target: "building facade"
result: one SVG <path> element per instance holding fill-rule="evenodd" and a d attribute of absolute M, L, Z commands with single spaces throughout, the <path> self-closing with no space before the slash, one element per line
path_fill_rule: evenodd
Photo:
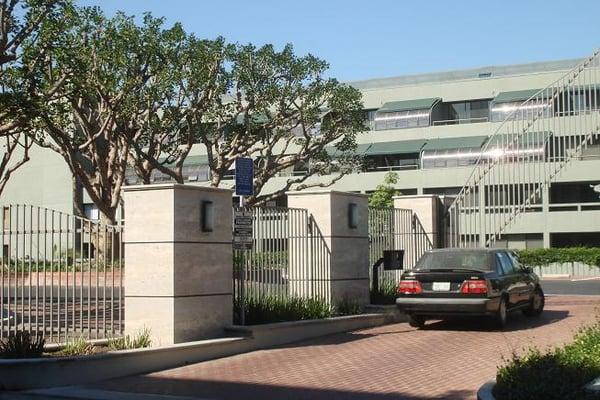
<path fill-rule="evenodd" d="M 543 88 L 558 80 L 583 60 L 577 59 L 519 65 L 488 67 L 456 71 L 360 81 L 349 83 L 362 92 L 368 130 L 358 135 L 357 153 L 365 158 L 364 165 L 334 184 L 332 189 L 367 194 L 375 190 L 389 171 L 398 174 L 397 188 L 402 195 L 434 195 L 446 197 L 446 203 L 459 193 L 469 178 L 478 159 L 496 148 L 492 137 L 504 120 L 519 113 L 519 105 Z M 516 248 L 557 247 L 576 245 L 600 246 L 600 141 L 590 142 L 528 209 L 496 242 L 495 246 Z M 43 149 L 35 149 L 31 161 L 15 173 L 2 196 L 2 203 L 24 203 L 38 205 L 72 213 L 78 198 L 74 195 L 72 177 L 60 156 Z M 208 179 L 207 159 L 202 148 L 196 145 L 187 161 L 184 173 L 189 184 L 201 184 Z M 561 156 L 567 150 L 547 142 L 535 143 L 537 135 L 531 132 L 528 149 L 548 159 Z M 589 103 L 574 89 L 563 103 L 571 110 Z M 88 217 L 95 218 L 98 212 L 84 194 L 82 207 Z M 269 191 L 281 186 L 287 176 L 272 178 L 264 190 Z M 585 96 L 597 95 L 594 87 Z M 302 168 L 288 174 L 303 174 Z M 155 181 L 160 182 L 162 178 L 157 174 Z"/>

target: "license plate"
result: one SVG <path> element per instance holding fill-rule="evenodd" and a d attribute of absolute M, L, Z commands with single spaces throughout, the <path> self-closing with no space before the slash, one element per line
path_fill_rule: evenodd
<path fill-rule="evenodd" d="M 433 282 L 433 286 L 432 287 L 433 291 L 450 291 L 450 282 Z"/>

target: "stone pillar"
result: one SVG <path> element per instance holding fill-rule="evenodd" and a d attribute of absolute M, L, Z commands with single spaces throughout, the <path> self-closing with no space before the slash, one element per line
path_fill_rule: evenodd
<path fill-rule="evenodd" d="M 145 327 L 150 329 L 154 346 L 165 345 L 213 337 L 222 333 L 224 327 L 232 323 L 232 196 L 231 190 L 176 184 L 159 184 L 155 185 L 132 186 L 124 188 L 125 225 L 124 230 L 125 275 L 124 280 L 125 302 L 125 334 L 134 334 Z"/>
<path fill-rule="evenodd" d="M 437 195 L 410 195 L 406 196 L 398 196 L 394 197 L 394 208 L 411 209 L 419 219 L 426 233 L 434 246 L 434 247 L 438 247 L 439 240 L 439 232 L 438 232 L 441 202 Z"/>
<path fill-rule="evenodd" d="M 318 226 L 331 253 L 330 257 L 331 297 L 334 304 L 344 300 L 352 301 L 362 305 L 369 304 L 369 251 L 368 228 L 368 197 L 363 194 L 332 191 L 307 191 L 305 192 L 288 192 L 288 207 L 293 208 L 307 209 Z M 354 225 L 350 224 L 350 207 L 354 207 Z"/>

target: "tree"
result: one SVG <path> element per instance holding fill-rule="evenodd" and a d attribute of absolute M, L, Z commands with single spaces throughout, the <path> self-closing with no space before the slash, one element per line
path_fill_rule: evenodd
<path fill-rule="evenodd" d="M 57 18 L 69 4 L 67 1 L 53 0 L 0 0 L 0 139 L 3 152 L 0 162 L 0 195 L 12 174 L 29 160 L 29 152 L 33 142 L 29 135 L 31 116 L 35 110 L 22 94 L 21 90 L 23 81 L 18 78 L 17 70 L 21 67 L 21 46 L 26 42 L 36 42 L 43 25 L 50 19 Z M 46 54 L 41 47 L 35 57 L 31 58 L 30 62 L 38 62 L 44 58 Z"/>
<path fill-rule="evenodd" d="M 39 108 L 35 126 L 42 133 L 35 138 L 39 145 L 53 150 L 64 158 L 72 173 L 98 207 L 103 222 L 115 224 L 127 167 L 135 146 L 145 145 L 139 140 L 141 130 L 145 128 L 144 121 L 153 124 L 159 111 L 168 116 L 170 111 L 156 102 L 156 98 L 167 97 L 172 94 L 170 70 L 177 70 L 173 64 L 177 51 L 167 53 L 164 49 L 184 45 L 186 36 L 179 24 L 164 30 L 162 20 L 146 15 L 140 27 L 132 18 L 119 13 L 114 18 L 106 18 L 98 8 L 77 8 L 60 24 L 48 28 L 47 32 L 61 30 L 60 36 L 42 36 L 42 40 L 26 49 L 24 58 L 36 53 L 40 45 L 51 48 L 51 56 L 42 64 L 27 70 L 25 75 L 31 83 L 29 96 Z M 56 87 L 54 101 L 40 102 L 40 93 Z"/>
<path fill-rule="evenodd" d="M 357 161 L 354 152 L 356 134 L 365 129 L 360 92 L 333 79 L 326 79 L 327 63 L 311 55 L 296 57 L 290 44 L 278 53 L 270 44 L 257 49 L 251 45 L 240 46 L 224 45 L 221 41 L 216 51 L 193 54 L 186 61 L 196 75 L 200 71 L 201 81 L 191 85 L 186 74 L 181 78 L 182 86 L 195 95 L 176 105 L 162 108 L 176 113 L 181 122 L 179 127 L 173 124 L 156 124 L 160 129 L 146 129 L 142 135 L 145 139 L 134 144 L 137 173 L 146 183 L 154 168 L 183 184 L 181 168 L 192 144 L 198 142 L 206 148 L 211 176 L 211 186 L 218 186 L 233 167 L 236 157 L 251 156 L 255 161 L 255 196 L 248 198 L 248 204 L 259 204 L 280 196 L 288 190 L 330 185 L 354 168 Z M 282 185 L 269 193 L 260 193 L 270 179 L 301 164 L 311 165 L 307 175 L 288 177 Z M 311 178 L 318 175 L 330 175 L 320 180 Z M 139 166 L 142 162 L 146 168 L 142 172 Z"/>
<path fill-rule="evenodd" d="M 399 195 L 400 191 L 396 189 L 393 185 L 398 184 L 398 177 L 397 173 L 393 172 L 389 172 L 385 175 L 383 183 L 377 186 L 375 191 L 369 195 L 369 206 L 376 208 L 393 208 L 393 197 Z"/>

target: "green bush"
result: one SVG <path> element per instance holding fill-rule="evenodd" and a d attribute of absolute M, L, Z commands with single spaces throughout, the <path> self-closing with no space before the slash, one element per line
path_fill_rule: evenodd
<path fill-rule="evenodd" d="M 583 386 L 600 375 L 600 321 L 581 330 L 574 338 L 573 342 L 562 347 L 558 347 L 542 354 L 538 349 L 532 349 L 523 356 L 514 355 L 505 365 L 499 368 L 496 379 L 497 383 L 494 389 L 494 394 L 497 400 L 573 400 L 599 398 L 592 397 L 584 392 Z"/>
<path fill-rule="evenodd" d="M 150 329 L 145 328 L 140 332 L 133 336 L 127 335 L 121 338 L 113 338 L 108 341 L 108 345 L 109 349 L 114 350 L 122 350 L 142 348 L 151 347 Z"/>
<path fill-rule="evenodd" d="M 264 324 L 277 322 L 303 320 L 328 318 L 332 316 L 334 312 L 333 308 L 322 299 L 318 298 L 303 298 L 299 297 L 283 298 L 272 296 L 249 296 L 245 301 L 245 325 L 251 325 Z M 235 314 L 234 317 L 236 323 L 240 323 L 240 303 L 237 299 L 234 305 Z"/>
<path fill-rule="evenodd" d="M 344 298 L 344 299 L 336 304 L 335 308 L 336 314 L 341 316 L 348 315 L 356 315 L 361 313 L 361 308 L 359 304 L 354 300 L 348 298 Z"/>
<path fill-rule="evenodd" d="M 600 267 L 600 248 L 594 247 L 571 247 L 567 248 L 559 248 L 537 249 L 519 250 L 518 252 L 520 260 L 524 265 L 532 267 L 545 266 L 554 263 L 569 263 L 578 262 L 589 265 Z"/>
<path fill-rule="evenodd" d="M 397 283 L 392 280 L 384 280 L 379 283 L 379 290 L 370 289 L 370 303 L 380 305 L 389 305 L 394 304 L 397 296 Z"/>
<path fill-rule="evenodd" d="M 5 339 L 0 341 L 0 358 L 34 358 L 41 357 L 43 353 L 45 342 L 43 336 L 39 335 L 32 336 L 29 332 L 23 331 L 19 331 Z"/>
<path fill-rule="evenodd" d="M 85 337 L 79 337 L 79 338 L 67 342 L 65 346 L 60 350 L 59 354 L 63 356 L 79 356 L 90 355 L 94 353 L 94 346 L 86 341 Z"/>

